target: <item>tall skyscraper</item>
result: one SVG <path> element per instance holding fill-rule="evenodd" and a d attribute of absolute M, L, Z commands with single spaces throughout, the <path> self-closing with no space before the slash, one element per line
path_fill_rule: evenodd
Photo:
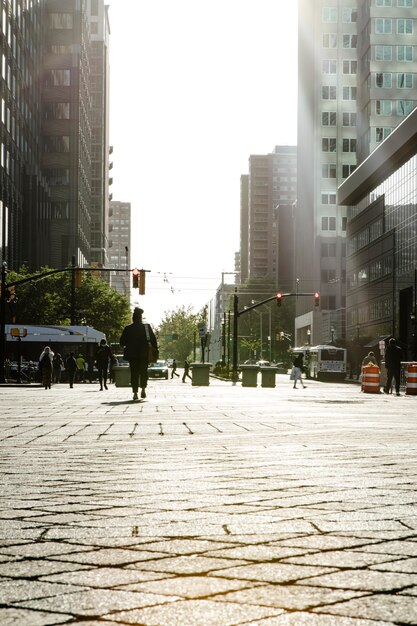
<path fill-rule="evenodd" d="M 280 254 L 279 245 L 280 219 L 281 207 L 290 205 L 295 201 L 296 195 L 297 168 L 296 161 L 297 151 L 295 146 L 276 146 L 272 154 L 262 155 L 252 155 L 249 159 L 249 174 L 241 177 L 241 274 L 243 281 L 247 278 L 265 278 L 273 281 L 277 287 L 283 278 L 280 274 L 280 267 L 279 260 Z"/>
<path fill-rule="evenodd" d="M 111 201 L 110 206 L 109 229 L 109 267 L 121 269 L 125 268 L 127 272 L 111 272 L 110 281 L 111 286 L 121 294 L 128 297 L 130 293 L 131 284 L 130 265 L 131 227 L 131 205 L 129 202 Z"/>
<path fill-rule="evenodd" d="M 353 172 L 358 162 L 366 157 L 391 131 L 416 104 L 411 96 L 405 96 L 415 84 L 417 49 L 413 44 L 417 27 L 417 10 L 412 0 L 299 0 L 299 39 L 298 178 L 296 221 L 296 274 L 300 281 L 300 291 L 320 291 L 320 311 L 315 311 L 311 300 L 297 299 L 296 342 L 302 344 L 310 330 L 314 344 L 329 341 L 332 326 L 338 339 L 345 339 L 346 271 L 346 209 L 336 205 L 336 188 Z"/>
<path fill-rule="evenodd" d="M 91 121 L 92 144 L 91 149 L 91 262 L 101 265 L 106 265 L 107 261 L 109 226 L 109 169 L 113 166 L 109 162 L 109 43 L 110 29 L 108 15 L 108 7 L 97 0 L 91 0 L 90 11 L 91 46 L 90 65 L 91 75 L 90 86 L 92 104 Z"/>
<path fill-rule="evenodd" d="M 74 255 L 77 264 L 84 265 L 104 257 L 108 184 L 107 67 L 108 24 L 103 0 L 0 0 L 1 115 L 0 176 L 1 249 L 3 258 L 15 270 L 24 263 L 32 270 L 46 264 L 55 267 L 66 266 Z M 101 63 L 96 61 L 101 53 Z"/>

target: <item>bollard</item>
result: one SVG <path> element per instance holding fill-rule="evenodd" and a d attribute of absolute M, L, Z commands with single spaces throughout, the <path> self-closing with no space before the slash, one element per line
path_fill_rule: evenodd
<path fill-rule="evenodd" d="M 417 395 L 417 362 L 408 363 L 407 367 L 406 378 L 406 395 Z"/>
<path fill-rule="evenodd" d="M 362 366 L 362 391 L 366 393 L 380 393 L 380 368 L 376 365 Z"/>

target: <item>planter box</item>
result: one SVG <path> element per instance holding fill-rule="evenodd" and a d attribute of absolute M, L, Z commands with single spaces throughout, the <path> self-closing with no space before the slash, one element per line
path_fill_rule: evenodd
<path fill-rule="evenodd" d="M 261 386 L 267 388 L 274 388 L 276 385 L 276 373 L 277 369 L 274 367 L 270 367 L 266 366 L 261 368 Z"/>
<path fill-rule="evenodd" d="M 209 386 L 209 378 L 210 370 L 212 363 L 191 363 L 192 375 L 192 386 Z"/>
<path fill-rule="evenodd" d="M 257 387 L 257 377 L 260 370 L 257 365 L 241 365 L 240 368 L 242 375 L 242 387 Z"/>

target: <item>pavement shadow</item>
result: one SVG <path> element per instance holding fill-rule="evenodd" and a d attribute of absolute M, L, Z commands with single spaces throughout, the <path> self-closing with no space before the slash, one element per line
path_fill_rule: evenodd
<path fill-rule="evenodd" d="M 138 400 L 129 400 L 119 401 L 107 402 L 103 402 L 102 404 L 110 406 L 114 406 L 130 404 L 140 404 L 144 402 L 143 398 Z"/>

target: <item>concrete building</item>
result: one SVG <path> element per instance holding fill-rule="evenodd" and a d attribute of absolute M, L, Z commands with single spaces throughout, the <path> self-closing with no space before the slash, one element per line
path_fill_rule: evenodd
<path fill-rule="evenodd" d="M 109 258 L 108 267 L 121 269 L 125 268 L 127 272 L 111 272 L 110 277 L 110 285 L 122 295 L 129 297 L 131 286 L 130 258 L 131 240 L 131 205 L 129 202 L 111 201 L 110 206 L 109 229 Z"/>
<path fill-rule="evenodd" d="M 247 278 L 260 279 L 265 278 L 273 281 L 278 288 L 293 278 L 281 273 L 280 256 L 293 255 L 293 249 L 291 233 L 285 232 L 286 249 L 279 249 L 280 231 L 289 226 L 284 216 L 280 219 L 281 207 L 290 205 L 295 201 L 297 173 L 296 159 L 297 151 L 295 146 L 276 146 L 273 153 L 265 155 L 252 155 L 249 159 L 249 174 L 241 177 L 241 242 L 240 246 L 241 278 L 243 283 Z"/>
<path fill-rule="evenodd" d="M 32 271 L 45 264 L 55 267 L 66 266 L 74 255 L 77 264 L 86 265 L 104 255 L 108 189 L 105 180 L 108 176 L 107 78 L 107 58 L 99 65 L 96 45 L 93 52 L 92 37 L 107 44 L 108 26 L 103 0 L 24 0 L 0 0 L 1 104 L 0 188 L 1 240 L 2 258 L 15 270 L 25 263 Z M 92 189 L 92 164 L 100 164 L 101 169 L 99 178 L 94 171 L 94 184 L 100 179 L 99 184 Z M 93 137 L 92 132 L 100 128 L 101 137 Z M 98 33 L 91 34 L 95 23 Z M 92 230 L 96 236 L 92 242 Z"/>
<path fill-rule="evenodd" d="M 91 118 L 91 132 L 92 136 L 91 157 L 91 262 L 100 266 L 107 265 L 109 226 L 109 172 L 112 168 L 112 163 L 109 162 L 109 43 L 110 29 L 108 15 L 108 6 L 104 5 L 103 1 L 91 0 L 90 11 L 91 44 L 90 67 L 90 88 L 92 105 Z"/>
<path fill-rule="evenodd" d="M 404 347 L 404 357 L 409 360 L 417 358 L 416 316 L 417 308 L 417 110 L 414 110 L 355 171 L 338 189 L 338 203 L 348 206 L 347 247 L 347 339 L 363 344 L 372 339 L 377 347 L 379 338 L 394 335 Z"/>
<path fill-rule="evenodd" d="M 330 341 L 332 327 L 336 340 L 346 339 L 346 236 L 347 216 L 345 208 L 336 204 L 336 189 L 354 170 L 357 163 L 368 155 L 392 130 L 415 105 L 411 94 L 417 66 L 417 50 L 413 43 L 415 37 L 417 10 L 411 0 L 299 0 L 299 40 L 298 173 L 296 220 L 297 255 L 295 265 L 301 291 L 320 291 L 321 310 L 314 310 L 313 299 L 300 298 L 297 302 L 296 343 L 303 343 L 310 331 L 313 344 Z"/>
<path fill-rule="evenodd" d="M 30 9 L 27 2 L 12 3 L 0 0 L 0 208 L 0 242 L 1 260 L 7 262 L 10 267 L 17 268 L 24 263 L 29 264 L 37 254 L 40 264 L 47 262 L 46 243 L 49 239 L 50 227 L 50 210 L 48 186 L 42 169 L 41 156 L 42 114 L 41 110 L 42 82 L 42 50 L 40 43 L 42 39 L 44 20 L 44 3 L 39 0 L 31 3 Z"/>

